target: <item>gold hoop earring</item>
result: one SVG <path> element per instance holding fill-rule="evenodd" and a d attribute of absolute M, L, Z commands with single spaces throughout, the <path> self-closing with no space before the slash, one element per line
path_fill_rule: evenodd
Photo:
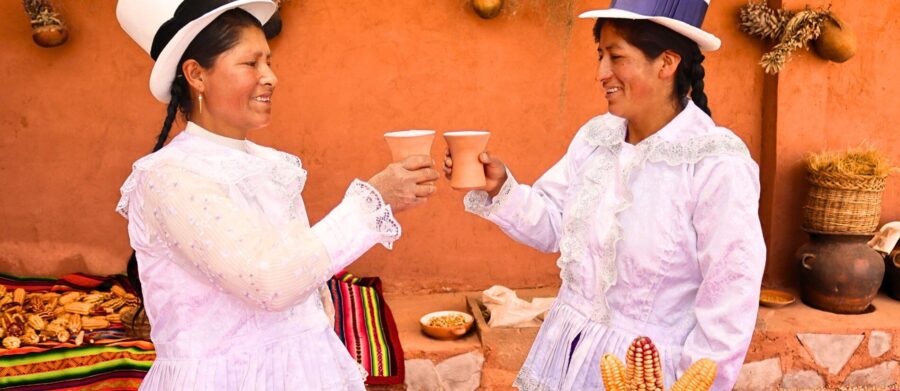
<path fill-rule="evenodd" d="M 198 114 L 202 114 L 203 108 L 203 97 L 202 93 L 198 95 L 198 105 L 199 111 L 198 109 Z"/>

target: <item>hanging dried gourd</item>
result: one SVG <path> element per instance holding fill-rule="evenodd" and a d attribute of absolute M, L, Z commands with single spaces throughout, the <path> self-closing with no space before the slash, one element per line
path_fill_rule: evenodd
<path fill-rule="evenodd" d="M 855 34 L 849 29 L 848 25 L 831 13 L 824 21 L 821 27 L 821 33 L 814 43 L 815 50 L 820 56 L 831 61 L 839 63 L 845 62 L 853 56 L 857 49 L 857 42 Z"/>
<path fill-rule="evenodd" d="M 852 57 L 856 49 L 856 40 L 853 34 L 829 9 L 815 10 L 809 8 L 796 12 L 771 8 L 763 1 L 751 2 L 741 8 L 740 17 L 741 22 L 740 27 L 746 33 L 763 39 L 777 41 L 776 45 L 762 57 L 760 64 L 768 74 L 778 74 L 789 60 L 794 50 L 807 47 L 808 43 L 812 40 L 818 54 L 825 59 L 836 62 L 842 62 Z"/>
<path fill-rule="evenodd" d="M 23 0 L 23 4 L 27 15 L 29 16 L 32 29 L 32 37 L 35 43 L 43 47 L 54 47 L 65 43 L 68 37 L 68 31 L 58 12 L 54 11 L 53 7 L 49 0 Z"/>
<path fill-rule="evenodd" d="M 476 12 L 479 16 L 485 19 L 490 19 L 496 17 L 500 12 L 502 8 L 503 4 L 503 0 L 472 0 L 472 5 Z"/>

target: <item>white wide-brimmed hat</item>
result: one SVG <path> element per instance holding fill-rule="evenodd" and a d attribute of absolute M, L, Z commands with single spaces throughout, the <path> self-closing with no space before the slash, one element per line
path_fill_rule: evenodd
<path fill-rule="evenodd" d="M 609 9 L 593 10 L 587 11 L 579 15 L 580 18 L 600 18 L 646 20 L 660 24 L 696 42 L 702 51 L 716 51 L 721 45 L 721 41 L 716 36 L 701 29 L 702 22 L 709 7 L 710 0 L 613 0 Z"/>
<path fill-rule="evenodd" d="M 231 9 L 240 8 L 251 14 L 263 24 L 273 15 L 277 8 L 276 4 L 270 0 L 119 0 L 116 11 L 118 20 L 121 26 L 131 38 L 155 60 L 150 77 L 150 89 L 153 96 L 164 103 L 170 102 L 171 97 L 170 92 L 180 60 L 188 46 L 198 34 L 218 16 Z"/>

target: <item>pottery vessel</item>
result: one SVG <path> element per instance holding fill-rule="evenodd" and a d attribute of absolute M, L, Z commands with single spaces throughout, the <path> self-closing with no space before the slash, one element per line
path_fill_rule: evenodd
<path fill-rule="evenodd" d="M 885 265 L 883 257 L 867 245 L 868 240 L 872 238 L 873 234 L 847 234 L 829 233 L 807 230 L 811 240 L 797 251 L 797 257 L 801 264 L 802 300 L 810 306 L 827 311 L 842 314 L 856 314 L 866 312 L 877 293 L 885 275 Z"/>
<path fill-rule="evenodd" d="M 426 155 L 430 156 L 435 132 L 431 130 L 409 130 L 405 131 L 389 132 L 384 134 L 385 139 L 391 152 L 393 162 L 397 162 L 402 160 L 409 156 L 416 155 Z"/>
<path fill-rule="evenodd" d="M 479 159 L 479 155 L 485 151 L 490 135 L 488 131 L 457 131 L 455 132 L 447 132 L 443 134 L 448 145 L 453 163 L 452 174 L 450 184 L 452 188 L 460 190 L 468 190 L 483 189 L 486 184 L 484 173 L 484 166 Z"/>

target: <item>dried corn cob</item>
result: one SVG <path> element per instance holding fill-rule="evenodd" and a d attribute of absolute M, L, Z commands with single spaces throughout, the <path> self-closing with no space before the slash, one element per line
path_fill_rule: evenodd
<path fill-rule="evenodd" d="M 75 301 L 83 295 L 81 292 L 69 292 L 67 293 L 62 295 L 59 300 L 58 303 L 60 305 L 64 305 Z"/>
<path fill-rule="evenodd" d="M 113 285 L 111 288 L 111 292 L 114 296 L 119 297 L 123 297 L 128 293 L 119 285 Z"/>
<path fill-rule="evenodd" d="M 0 308 L 8 303 L 12 302 L 13 298 L 11 293 L 7 293 L 7 294 L 0 296 Z"/>
<path fill-rule="evenodd" d="M 4 296 L 5 295 L 7 291 L 7 287 L 4 285 L 0 285 L 0 296 Z"/>
<path fill-rule="evenodd" d="M 14 336 L 9 336 L 5 338 L 4 338 L 2 342 L 3 347 L 7 348 L 8 349 L 14 349 L 20 347 L 21 343 L 20 339 Z"/>
<path fill-rule="evenodd" d="M 72 333 L 78 333 L 82 328 L 82 319 L 81 315 L 75 314 L 70 314 L 68 321 L 67 329 Z"/>
<path fill-rule="evenodd" d="M 87 303 L 99 303 L 104 301 L 108 299 L 109 294 L 99 293 L 91 293 L 81 298 L 81 301 Z"/>
<path fill-rule="evenodd" d="M 82 320 L 82 328 L 86 330 L 92 330 L 105 328 L 109 326 L 109 321 L 102 317 L 83 317 Z"/>
<path fill-rule="evenodd" d="M 601 374 L 606 391 L 627 391 L 626 384 L 626 374 L 624 365 L 616 356 L 609 354 L 605 354 L 601 359 Z"/>
<path fill-rule="evenodd" d="M 29 315 L 28 318 L 27 324 L 32 328 L 35 330 L 43 330 L 46 325 L 46 324 L 43 319 L 39 316 L 35 315 Z"/>
<path fill-rule="evenodd" d="M 16 288 L 13 294 L 13 302 L 15 302 L 19 304 L 23 304 L 25 299 L 26 291 L 22 288 Z"/>
<path fill-rule="evenodd" d="M 662 372 L 658 350 L 650 339 L 642 336 L 635 339 L 629 347 L 626 357 L 627 362 L 626 373 L 626 381 L 630 390 L 640 390 L 663 391 L 664 389 Z"/>
<path fill-rule="evenodd" d="M 709 359 L 704 358 L 699 360 L 691 365 L 684 374 L 674 385 L 671 391 L 706 391 L 710 389 L 717 373 L 717 366 L 715 362 Z"/>
<path fill-rule="evenodd" d="M 20 343 L 26 345 L 33 345 L 37 344 L 40 340 L 38 335 L 37 334 L 34 330 L 29 331 L 31 332 L 27 332 L 21 337 L 20 338 Z"/>
<path fill-rule="evenodd" d="M 67 341 L 70 337 L 70 333 L 66 330 L 62 330 L 58 332 L 57 331 L 56 338 L 57 340 L 62 343 Z"/>
<path fill-rule="evenodd" d="M 65 311 L 71 313 L 82 315 L 87 315 L 90 313 L 93 306 L 92 304 L 84 302 L 72 302 L 65 305 Z"/>

